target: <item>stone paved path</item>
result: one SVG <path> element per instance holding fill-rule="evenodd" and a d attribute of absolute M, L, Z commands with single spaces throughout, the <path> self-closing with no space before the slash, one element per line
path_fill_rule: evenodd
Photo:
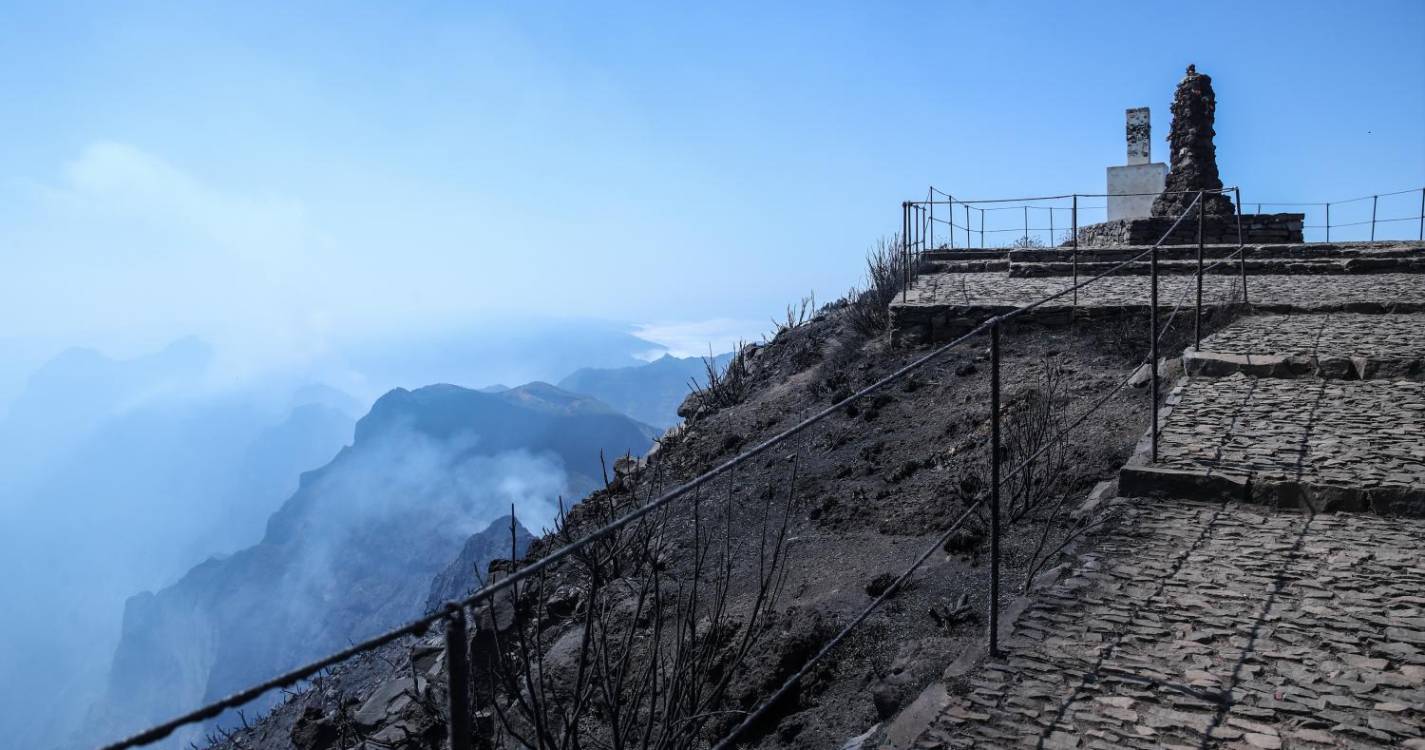
<path fill-rule="evenodd" d="M 1259 315 L 1244 317 L 1202 341 L 1201 351 L 1187 353 L 1185 363 L 1188 373 L 1219 376 L 1237 372 L 1278 377 L 1317 375 L 1325 377 L 1369 378 L 1394 377 L 1418 379 L 1425 375 L 1425 314 L 1378 314 L 1331 313 L 1327 314 Z"/>
<path fill-rule="evenodd" d="M 1405 312 L 1425 311 L 1425 274 L 1402 273 L 1346 276 L 1260 275 L 1248 277 L 1249 302 L 1263 309 L 1289 309 L 1305 311 L 1346 310 L 1362 304 Z M 922 307 L 927 306 L 974 307 L 1024 305 L 1071 287 L 1072 279 L 1063 277 L 1019 278 L 1000 273 L 974 273 L 970 274 L 927 274 L 915 280 L 905 302 L 897 299 L 892 306 Z M 1078 291 L 1079 306 L 1148 305 L 1150 278 L 1138 276 L 1105 277 Z M 1160 278 L 1160 305 L 1169 307 L 1181 301 L 1190 306 L 1195 298 L 1195 276 L 1166 276 Z M 1208 276 L 1204 278 L 1204 303 L 1233 299 L 1241 282 L 1234 276 Z M 1068 305 L 1071 301 L 1065 297 L 1058 305 Z"/>
<path fill-rule="evenodd" d="M 1388 747 L 1425 748 L 1425 555 L 1425 521 L 1350 514 L 1305 516 L 1229 506 L 1125 500 L 1120 519 L 1077 569 L 1035 598 L 996 657 L 952 691 L 951 703 L 914 744 L 919 748 L 1004 747 L 1098 748 L 1265 748 Z"/>
<path fill-rule="evenodd" d="M 1425 383 L 1387 380 L 1354 381 L 1259 378 L 1239 374 L 1220 379 L 1196 378 L 1182 381 L 1168 400 L 1170 410 L 1160 423 L 1158 463 L 1148 466 L 1139 454 L 1124 469 L 1125 491 L 1139 492 L 1154 486 L 1169 496 L 1250 498 L 1267 504 L 1295 506 L 1302 501 L 1319 510 L 1361 510 L 1369 508 L 1382 512 L 1425 513 Z"/>

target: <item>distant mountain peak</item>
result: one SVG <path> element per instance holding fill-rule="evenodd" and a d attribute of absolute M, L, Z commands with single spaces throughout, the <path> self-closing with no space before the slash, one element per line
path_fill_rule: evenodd
<path fill-rule="evenodd" d="M 617 410 L 643 422 L 662 428 L 670 427 L 678 422 L 677 409 L 689 392 L 691 382 L 700 384 L 706 379 L 706 363 L 703 357 L 679 357 L 666 355 L 641 365 L 608 369 L 586 368 L 575 371 L 559 382 L 559 388 L 593 397 Z M 724 367 L 732 355 L 720 354 L 713 357 L 714 367 Z"/>
<path fill-rule="evenodd" d="M 562 414 L 578 414 L 617 413 L 613 408 L 594 397 L 565 390 L 545 382 L 535 381 L 500 393 L 499 395 L 512 403 Z"/>
<path fill-rule="evenodd" d="M 533 382 L 495 394 L 448 384 L 434 384 L 411 390 L 396 388 L 379 398 L 366 416 L 357 423 L 355 440 L 358 444 L 399 426 L 442 439 L 468 429 L 473 424 L 497 425 L 519 421 L 521 415 L 533 412 L 553 416 L 623 416 L 620 412 L 594 397 L 572 392 L 544 382 Z M 657 433 L 649 427 L 650 436 Z"/>

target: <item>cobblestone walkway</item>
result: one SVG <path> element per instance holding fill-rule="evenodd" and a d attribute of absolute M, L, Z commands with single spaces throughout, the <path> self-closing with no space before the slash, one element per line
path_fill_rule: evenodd
<path fill-rule="evenodd" d="M 1336 747 L 1425 748 L 1425 557 L 1425 522 L 1356 515 L 1261 514 L 1242 507 L 1154 501 L 1125 501 L 1120 519 L 1079 567 L 1035 598 L 996 657 L 953 689 L 950 702 L 914 744 L 919 748 L 1004 747 L 1095 748 L 1307 748 Z"/>
<path fill-rule="evenodd" d="M 1249 302 L 1267 310 L 1329 311 L 1354 309 L 1363 304 L 1404 312 L 1425 311 L 1425 274 L 1402 273 L 1346 276 L 1266 275 L 1249 276 L 1248 283 Z M 895 300 L 894 306 L 1016 306 L 1030 303 L 1073 286 L 1071 277 L 1018 278 L 1001 273 L 970 274 L 928 274 L 916 280 L 907 294 L 907 301 Z M 1117 276 L 1100 279 L 1078 291 L 1079 306 L 1148 305 L 1151 279 L 1140 276 Z M 1195 302 L 1195 276 L 1164 276 L 1159 278 L 1159 305 L 1170 307 L 1181 301 L 1187 306 Z M 1204 303 L 1233 299 L 1241 285 L 1235 276 L 1205 276 L 1204 281 Z M 1059 305 L 1071 304 L 1066 297 Z"/>
<path fill-rule="evenodd" d="M 1365 378 L 1402 377 L 1417 379 L 1425 375 L 1425 314 L 1379 314 L 1330 313 L 1325 314 L 1271 315 L 1250 316 L 1235 322 L 1202 342 L 1201 351 L 1188 353 L 1186 363 L 1189 373 L 1219 376 L 1235 372 L 1282 377 L 1312 376 Z"/>
<path fill-rule="evenodd" d="M 1417 513 L 1425 509 L 1425 383 L 1383 380 L 1355 381 L 1258 378 L 1238 374 L 1222 379 L 1194 378 L 1181 383 L 1169 400 L 1170 408 L 1159 433 L 1158 463 L 1146 467 L 1139 455 L 1125 467 L 1125 492 L 1156 484 L 1167 494 L 1204 499 L 1222 494 L 1264 503 L 1293 506 L 1303 502 L 1320 510 L 1364 510 Z M 1200 492 L 1191 492 L 1190 479 L 1197 477 Z M 1241 485 L 1241 495 L 1229 488 Z"/>

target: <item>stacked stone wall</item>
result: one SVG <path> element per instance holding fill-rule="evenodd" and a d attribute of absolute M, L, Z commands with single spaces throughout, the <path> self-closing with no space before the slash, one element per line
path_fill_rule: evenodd
<path fill-rule="evenodd" d="M 1111 221 L 1080 227 L 1078 236 L 1080 247 L 1140 245 L 1152 245 L 1172 227 L 1174 219 L 1153 217 Z M 1272 214 L 1246 214 L 1241 217 L 1242 242 L 1255 244 L 1303 242 L 1304 213 L 1276 213 Z M 1238 226 L 1236 217 L 1206 216 L 1204 222 L 1204 242 L 1208 244 L 1236 244 L 1238 240 Z M 1195 216 L 1190 216 L 1181 221 L 1164 242 L 1171 245 L 1197 244 L 1197 222 Z"/>

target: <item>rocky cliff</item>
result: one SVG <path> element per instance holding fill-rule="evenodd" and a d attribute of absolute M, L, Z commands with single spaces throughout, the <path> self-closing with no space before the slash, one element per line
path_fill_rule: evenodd
<path fill-rule="evenodd" d="M 121 639 L 108 678 L 107 694 L 92 712 L 81 739 L 85 742 L 111 737 L 170 716 L 418 615 L 424 609 L 434 578 L 455 561 L 468 539 L 513 508 L 523 523 L 537 529 L 553 522 L 559 497 L 578 498 L 602 482 L 601 455 L 641 454 L 650 444 L 653 430 L 594 401 L 540 383 L 493 394 L 444 385 L 386 393 L 356 425 L 354 442 L 327 465 L 302 476 L 299 488 L 270 519 L 261 542 L 225 558 L 207 560 L 167 589 L 135 596 L 127 603 Z M 195 738 L 192 733 L 176 739 L 175 746 Z"/>
<path fill-rule="evenodd" d="M 509 515 L 495 519 L 484 531 L 472 535 L 466 540 L 459 553 L 432 581 L 426 601 L 426 610 L 433 610 L 447 602 L 464 598 L 474 591 L 485 577 L 492 561 L 500 559 L 522 559 L 533 537 L 529 531 Z"/>

